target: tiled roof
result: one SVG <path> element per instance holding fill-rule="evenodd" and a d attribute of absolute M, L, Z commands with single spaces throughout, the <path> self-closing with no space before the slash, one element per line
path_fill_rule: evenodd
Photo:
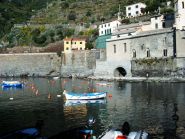
<path fill-rule="evenodd" d="M 65 38 L 64 41 L 86 41 L 86 38 Z"/>

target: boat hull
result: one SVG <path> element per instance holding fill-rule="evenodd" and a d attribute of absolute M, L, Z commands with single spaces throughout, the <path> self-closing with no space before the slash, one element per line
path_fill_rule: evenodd
<path fill-rule="evenodd" d="M 97 99 L 101 99 L 106 97 L 106 92 L 101 92 L 89 93 L 85 93 L 81 94 L 80 92 L 80 94 L 78 93 L 68 92 L 70 93 L 66 93 L 64 94 L 67 100 L 90 100 Z"/>
<path fill-rule="evenodd" d="M 4 88 L 8 88 L 13 87 L 22 88 L 23 86 L 23 84 L 17 81 L 3 81 L 2 84 L 3 89 Z"/>

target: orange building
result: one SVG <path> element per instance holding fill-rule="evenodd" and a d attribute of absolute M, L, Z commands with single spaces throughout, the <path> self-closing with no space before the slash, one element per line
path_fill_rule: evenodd
<path fill-rule="evenodd" d="M 86 44 L 86 39 L 84 38 L 65 38 L 64 41 L 64 53 L 68 53 L 69 51 L 69 53 L 73 50 L 85 50 Z"/>

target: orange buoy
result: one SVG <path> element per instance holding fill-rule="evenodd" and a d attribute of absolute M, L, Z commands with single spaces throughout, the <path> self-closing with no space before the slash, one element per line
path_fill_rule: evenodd
<path fill-rule="evenodd" d="M 112 98 L 112 94 L 108 94 L 108 97 L 111 98 Z"/>

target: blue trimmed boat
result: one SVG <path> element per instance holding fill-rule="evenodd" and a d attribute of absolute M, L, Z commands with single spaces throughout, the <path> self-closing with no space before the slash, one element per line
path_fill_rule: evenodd
<path fill-rule="evenodd" d="M 106 92 L 93 92 L 85 93 L 81 93 L 67 92 L 65 90 L 63 94 L 65 95 L 65 96 L 67 100 L 85 100 L 100 99 L 105 98 L 107 94 Z"/>
<path fill-rule="evenodd" d="M 3 81 L 1 85 L 2 85 L 3 89 L 5 87 L 9 88 L 9 87 L 22 88 L 23 86 L 23 84 L 21 82 L 17 81 Z"/>

